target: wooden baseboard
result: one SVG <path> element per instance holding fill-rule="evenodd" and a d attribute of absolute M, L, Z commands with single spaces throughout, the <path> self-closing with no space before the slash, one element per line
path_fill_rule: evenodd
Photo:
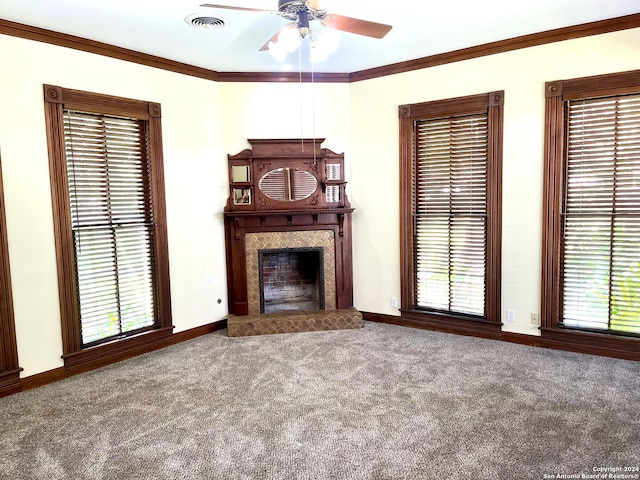
<path fill-rule="evenodd" d="M 623 359 L 635 361 L 640 361 L 640 339 L 593 332 L 579 331 L 570 329 L 542 327 L 541 346 L 556 349 L 575 352 Z"/>
<path fill-rule="evenodd" d="M 364 320 L 401 326 L 484 338 L 488 338 L 518 344 L 551 349 L 636 361 L 640 361 L 640 339 L 587 332 L 572 331 L 565 329 L 542 328 L 541 336 L 521 334 L 501 331 L 496 336 L 481 330 L 474 332 L 468 329 L 462 330 L 451 328 L 441 328 L 437 325 L 424 322 L 417 322 L 411 318 L 407 319 L 403 317 L 367 312 L 361 312 Z"/>
<path fill-rule="evenodd" d="M 35 388 L 61 380 L 82 373 L 124 360 L 141 354 L 146 353 L 173 345 L 226 328 L 227 324 L 227 319 L 215 322 L 173 334 L 162 342 L 156 342 L 144 347 L 138 348 L 134 351 L 124 353 L 120 355 L 113 356 L 94 362 L 77 367 L 69 368 L 61 367 L 27 377 L 18 379 L 14 383 L 4 386 L 0 386 L 0 398 L 23 391 Z"/>
<path fill-rule="evenodd" d="M 413 320 L 405 320 L 403 317 L 367 312 L 361 312 L 364 320 L 413 328 L 457 334 L 482 338 L 486 338 L 524 345 L 542 347 L 540 337 L 536 336 L 507 332 L 498 332 L 497 336 L 494 332 L 479 331 L 475 332 L 468 329 L 461 330 L 452 328 L 441 328 L 436 325 L 425 323 L 420 323 Z"/>
<path fill-rule="evenodd" d="M 540 337 L 536 335 L 531 335 L 523 334 L 508 332 L 502 332 L 501 336 L 501 340 L 511 343 L 538 347 L 542 346 Z"/>

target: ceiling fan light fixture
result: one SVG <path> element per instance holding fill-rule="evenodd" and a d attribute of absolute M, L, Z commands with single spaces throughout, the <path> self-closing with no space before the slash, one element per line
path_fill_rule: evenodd
<path fill-rule="evenodd" d="M 292 53 L 298 49 L 302 43 L 302 39 L 297 27 L 295 24 L 290 24 L 282 28 L 279 32 L 274 41 L 269 42 L 268 47 L 270 54 L 278 61 L 283 62 L 288 54 Z"/>
<path fill-rule="evenodd" d="M 311 45 L 310 60 L 315 63 L 319 63 L 324 61 L 338 49 L 341 37 L 338 31 L 329 30 L 318 33 L 315 37 L 311 39 Z"/>
<path fill-rule="evenodd" d="M 302 10 L 298 12 L 297 28 L 300 35 L 303 39 L 310 35 L 311 31 L 309 20 L 308 12 L 306 10 Z"/>

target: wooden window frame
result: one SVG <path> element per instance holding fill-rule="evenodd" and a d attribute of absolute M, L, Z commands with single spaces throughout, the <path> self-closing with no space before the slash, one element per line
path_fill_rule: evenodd
<path fill-rule="evenodd" d="M 484 94 L 399 106 L 400 128 L 400 176 L 401 300 L 401 317 L 403 324 L 450 332 L 500 339 L 501 329 L 501 222 L 503 124 L 504 90 Z M 485 317 L 481 319 L 463 316 L 424 311 L 415 309 L 413 245 L 414 247 L 413 218 L 414 190 L 415 174 L 413 136 L 415 122 L 419 120 L 478 114 L 487 114 L 488 122 L 487 236 L 487 256 Z"/>
<path fill-rule="evenodd" d="M 7 234 L 4 195 L 1 163 L 0 159 L 0 392 L 4 389 L 9 388 L 19 383 L 20 371 L 23 371 L 19 366 L 13 304 Z"/>
<path fill-rule="evenodd" d="M 173 328 L 171 313 L 168 248 L 166 224 L 166 209 L 161 127 L 161 104 L 69 89 L 44 84 L 44 96 L 55 236 L 63 347 L 64 368 L 71 369 L 105 363 L 111 358 L 129 356 L 144 351 L 155 344 L 161 344 L 171 337 Z M 96 114 L 120 116 L 144 120 L 147 128 L 148 148 L 152 174 L 152 197 L 154 216 L 154 243 L 156 278 L 156 312 L 159 328 L 133 336 L 88 348 L 82 348 L 80 332 L 80 316 L 77 292 L 76 271 L 66 164 L 63 117 L 64 108 Z"/>
<path fill-rule="evenodd" d="M 640 360 L 640 339 L 607 333 L 601 333 L 560 327 L 561 293 L 561 238 L 562 224 L 561 213 L 563 194 L 564 161 L 566 142 L 566 102 L 572 100 L 640 93 L 640 70 L 634 71 L 547 82 L 545 86 L 545 142 L 542 249 L 541 314 L 541 346 L 635 360 Z"/>

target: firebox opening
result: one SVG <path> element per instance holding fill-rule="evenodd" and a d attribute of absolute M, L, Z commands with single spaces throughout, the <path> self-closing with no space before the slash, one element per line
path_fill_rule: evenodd
<path fill-rule="evenodd" d="M 319 247 L 302 248 L 266 249 L 258 251 L 260 286 L 260 313 L 266 313 L 296 310 L 306 311 L 325 310 L 323 249 Z"/>

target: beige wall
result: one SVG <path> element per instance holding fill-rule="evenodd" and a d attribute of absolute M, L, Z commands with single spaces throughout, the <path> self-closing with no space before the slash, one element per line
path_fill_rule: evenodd
<path fill-rule="evenodd" d="M 0 51 L 2 55 L 2 73 L 0 77 L 0 139 L 19 360 L 26 376 L 62 366 L 62 354 L 55 254 L 42 85 L 47 84 L 162 103 L 162 118 L 173 319 L 176 332 L 225 318 L 227 313 L 223 225 L 221 213 L 226 197 L 226 167 L 220 143 L 221 133 L 220 86 L 213 82 L 58 47 L 0 35 Z"/>
<path fill-rule="evenodd" d="M 217 83 L 44 44 L 0 35 L 0 50 L 3 54 L 0 78 L 0 138 L 19 357 L 24 377 L 62 366 L 58 294 L 42 89 L 43 83 L 162 103 L 162 113 L 173 319 L 177 332 L 225 318 L 227 311 L 222 208 L 228 195 L 226 157 L 249 147 L 246 138 L 269 138 L 326 137 L 325 147 L 346 155 L 350 197 L 356 210 L 354 217 L 355 304 L 360 310 L 393 315 L 399 313 L 390 307 L 390 296 L 399 297 L 398 133 L 397 106 L 404 104 L 505 89 L 503 240 L 503 307 L 516 309 L 517 322 L 504 324 L 506 330 L 536 335 L 537 331 L 529 325 L 529 313 L 539 311 L 540 256 L 544 106 L 543 86 L 545 81 L 640 68 L 640 29 L 538 47 L 352 84 L 299 84 Z"/>
<path fill-rule="evenodd" d="M 338 153 L 347 152 L 349 145 L 349 86 L 345 84 L 251 83 L 221 83 L 220 87 L 223 118 L 221 129 L 223 152 L 230 154 L 236 154 L 250 146 L 246 139 L 263 138 L 327 138 L 322 146 Z"/>
<path fill-rule="evenodd" d="M 504 90 L 505 94 L 504 121 L 503 198 L 502 315 L 505 331 L 537 335 L 538 329 L 530 325 L 530 314 L 540 312 L 541 226 L 544 125 L 544 83 L 548 81 L 640 69 L 640 29 L 630 30 L 547 45 L 351 84 L 350 95 L 351 131 L 350 138 L 351 184 L 353 203 L 357 209 L 354 219 L 355 304 L 360 310 L 396 315 L 398 311 L 390 307 L 390 296 L 400 296 L 399 273 L 399 238 L 398 105 Z M 516 323 L 506 322 L 506 308 L 516 310 Z"/>

